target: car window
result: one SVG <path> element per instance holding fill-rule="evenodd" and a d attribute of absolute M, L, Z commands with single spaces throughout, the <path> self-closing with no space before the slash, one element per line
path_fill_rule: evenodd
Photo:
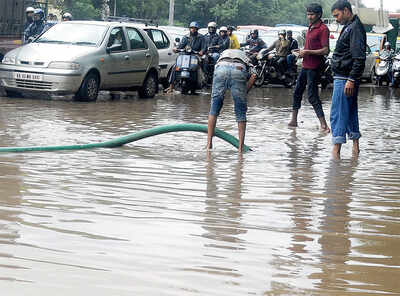
<path fill-rule="evenodd" d="M 126 31 L 127 29 L 128 39 L 130 43 L 130 47 L 132 50 L 139 49 L 146 49 L 147 47 L 147 45 L 144 39 L 141 35 L 136 29 L 127 27 L 126 29 Z"/>
<path fill-rule="evenodd" d="M 116 27 L 111 30 L 109 39 L 107 45 L 107 47 L 110 47 L 114 45 L 121 45 L 123 51 L 127 49 L 127 45 L 125 37 L 123 31 L 122 27 Z M 118 51 L 120 50 L 115 50 Z"/>
<path fill-rule="evenodd" d="M 157 48 L 157 49 L 161 49 L 168 48 L 169 46 L 169 42 L 167 43 L 164 38 L 163 33 L 162 31 L 154 29 L 151 29 L 151 36 L 152 40 Z"/>
<path fill-rule="evenodd" d="M 52 27 L 37 39 L 35 42 L 40 43 L 48 43 L 71 44 L 81 46 L 99 46 L 103 40 L 107 27 L 99 25 L 86 24 L 67 22 L 63 22 Z"/>

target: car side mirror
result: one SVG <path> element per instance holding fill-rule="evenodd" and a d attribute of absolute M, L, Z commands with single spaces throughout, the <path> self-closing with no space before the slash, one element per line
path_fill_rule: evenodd
<path fill-rule="evenodd" d="M 180 42 L 180 38 L 176 37 L 175 40 L 175 42 L 179 43 Z"/>
<path fill-rule="evenodd" d="M 121 51 L 122 49 L 122 44 L 115 44 L 111 45 L 112 46 L 106 48 L 106 51 L 109 55 L 112 52 L 117 51 Z"/>

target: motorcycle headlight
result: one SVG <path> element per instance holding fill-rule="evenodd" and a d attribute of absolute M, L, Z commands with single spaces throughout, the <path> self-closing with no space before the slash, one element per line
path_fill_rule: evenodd
<path fill-rule="evenodd" d="M 71 62 L 51 62 L 48 66 L 48 68 L 58 69 L 73 70 L 79 70 L 80 68 L 80 64 Z"/>
<path fill-rule="evenodd" d="M 3 64 L 15 65 L 16 63 L 16 56 L 12 55 L 8 55 L 4 56 L 4 57 L 2 61 Z"/>

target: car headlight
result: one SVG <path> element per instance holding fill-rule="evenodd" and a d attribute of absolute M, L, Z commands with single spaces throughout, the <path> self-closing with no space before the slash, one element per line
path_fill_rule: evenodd
<path fill-rule="evenodd" d="M 16 56 L 12 55 L 8 55 L 4 56 L 4 57 L 2 61 L 3 64 L 7 64 L 14 65 L 16 64 Z"/>
<path fill-rule="evenodd" d="M 80 66 L 80 64 L 79 63 L 69 62 L 51 62 L 48 66 L 48 68 L 58 69 L 73 70 L 79 70 Z"/>

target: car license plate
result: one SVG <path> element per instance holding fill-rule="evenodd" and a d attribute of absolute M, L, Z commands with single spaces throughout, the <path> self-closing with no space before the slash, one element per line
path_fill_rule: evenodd
<path fill-rule="evenodd" d="M 43 74 L 30 73 L 26 73 L 16 72 L 14 74 L 14 78 L 17 79 L 24 80 L 41 81 L 43 80 Z"/>

